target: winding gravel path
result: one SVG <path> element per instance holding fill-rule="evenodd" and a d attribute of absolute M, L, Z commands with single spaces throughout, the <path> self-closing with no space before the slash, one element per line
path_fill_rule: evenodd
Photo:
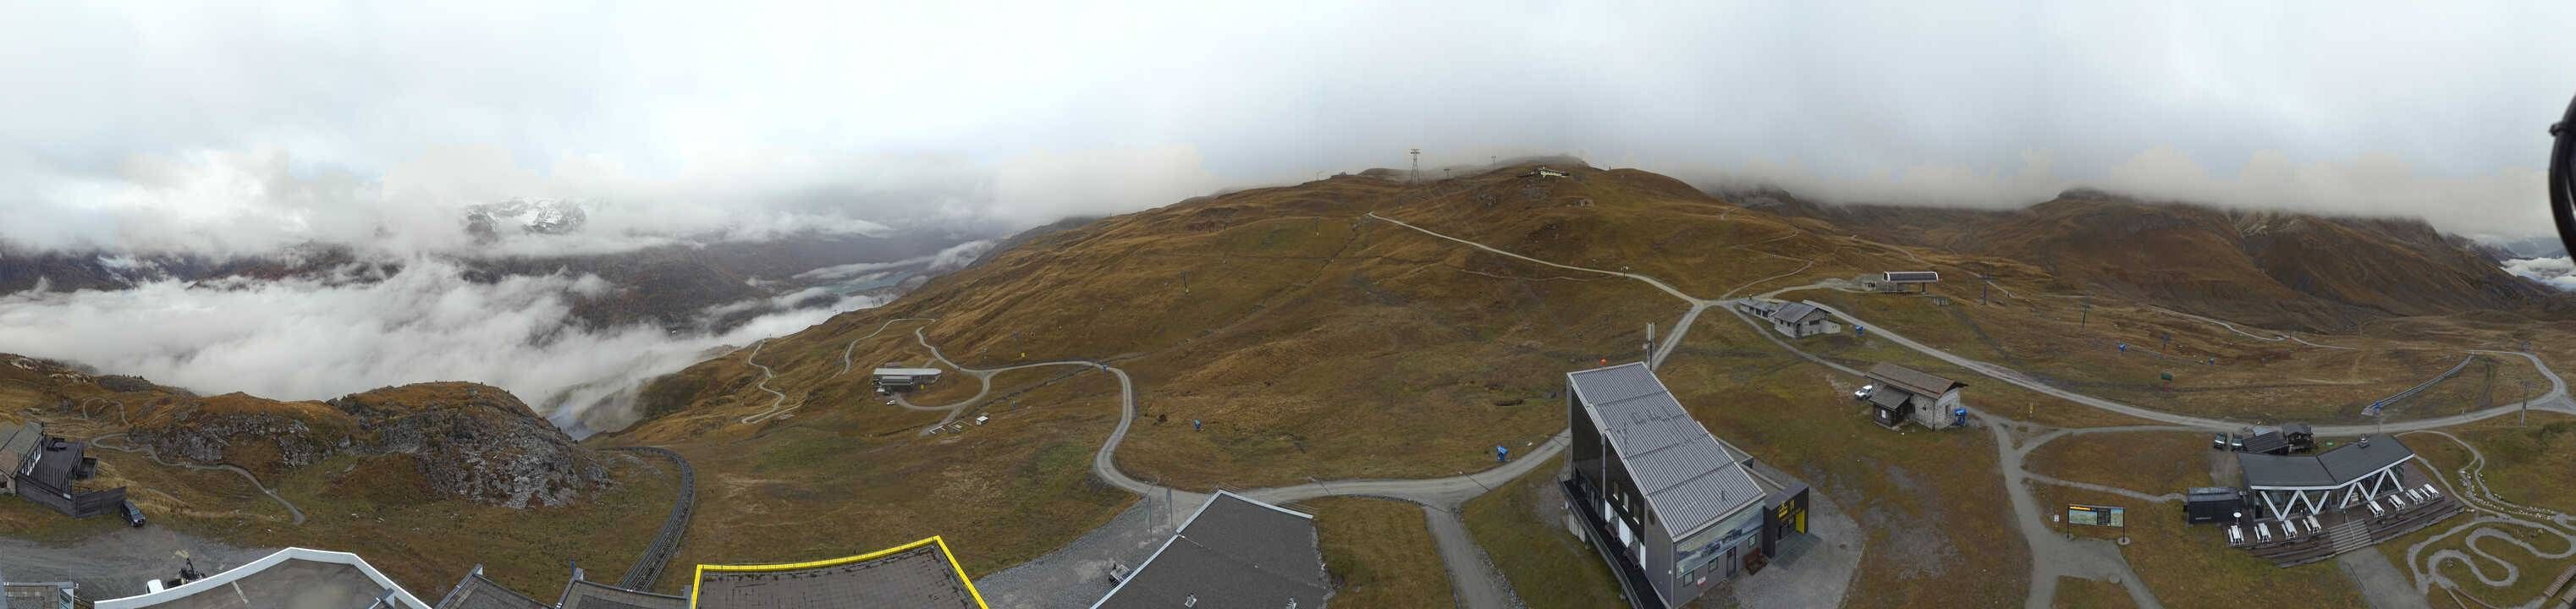
<path fill-rule="evenodd" d="M 2432 473 L 2454 499 L 2478 514 L 2476 518 L 2409 546 L 2406 561 L 2416 583 L 2417 594 L 2429 594 L 2437 586 L 2486 606 L 2500 606 L 2483 600 L 2441 571 L 2444 565 L 2455 564 L 2467 570 L 2472 579 L 2489 589 L 2513 586 L 2525 576 L 2556 577 L 2557 571 L 2526 574 L 2490 549 L 2498 544 L 2520 548 L 2521 552 L 2542 559 L 2554 569 L 2576 554 L 2576 516 L 2548 509 L 2516 504 L 2497 497 L 2484 481 L 2483 470 L 2486 460 L 2481 450 L 2454 435 L 2439 431 L 2421 431 L 2413 433 L 2442 436 L 2470 452 L 2471 462 L 2457 469 L 2457 485 L 2437 471 Z M 2555 537 L 2557 550 L 2545 550 L 2525 540 L 2532 537 Z M 2457 536 L 2461 549 L 2445 548 L 2427 553 L 2426 549 Z M 2538 607 L 2547 603 L 2545 595 L 2513 606 Z M 2508 529 L 2527 529 L 2529 533 L 2511 533 Z"/>
<path fill-rule="evenodd" d="M 757 423 L 773 419 L 791 412 L 794 408 L 782 407 L 787 397 L 784 393 L 768 387 L 767 382 L 775 377 L 775 372 L 769 367 L 756 362 L 756 356 L 765 345 L 768 339 L 757 341 L 745 358 L 745 363 L 759 369 L 764 376 L 756 383 L 756 388 L 775 396 L 771 405 L 762 412 L 743 417 L 740 422 L 746 424 Z"/>
<path fill-rule="evenodd" d="M 113 439 L 123 439 L 128 435 L 123 432 L 100 435 L 88 441 L 90 446 L 123 452 L 144 454 L 148 459 L 162 465 L 204 471 L 224 471 L 238 475 L 250 483 L 260 492 L 276 502 L 290 512 L 292 524 L 301 525 L 307 521 L 306 516 L 300 509 L 265 485 L 252 473 L 243 468 L 227 464 L 206 465 L 189 462 L 174 462 L 165 460 L 149 447 L 125 447 L 101 442 Z"/>

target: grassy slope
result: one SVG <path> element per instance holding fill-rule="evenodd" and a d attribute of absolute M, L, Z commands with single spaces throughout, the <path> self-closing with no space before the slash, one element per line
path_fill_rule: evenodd
<path fill-rule="evenodd" d="M 2267 341 L 2241 335 L 2214 324 L 2108 299 L 2097 299 L 2088 313 L 2076 299 L 2029 298 L 2016 300 L 1996 294 L 1991 305 L 1977 305 L 1974 288 L 1950 285 L 1935 293 L 1967 291 L 1944 308 L 1929 298 L 1809 291 L 1792 294 L 1832 304 L 1917 339 L 1980 360 L 1999 363 L 2031 373 L 2056 386 L 2160 410 L 2262 421 L 2362 422 L 2361 407 L 2432 378 L 2467 356 L 2462 350 L 2484 346 L 2475 338 L 2439 335 L 2398 338 L 2339 336 L 2310 339 L 2328 345 L 2362 347 L 2354 350 L 2323 349 L 2286 341 Z M 2488 382 L 2483 365 L 2389 411 L 2392 421 L 2472 410 Z M 2520 358 L 2496 359 L 2493 403 L 2508 403 L 2522 396 L 2520 381 L 2532 381 L 2535 393 L 2547 386 Z M 2272 330 L 2238 326 L 2247 333 L 2270 337 Z M 2175 377 L 2170 386 L 2160 379 L 2167 372 Z M 2124 355 L 2117 346 L 2131 345 Z"/>
<path fill-rule="evenodd" d="M 1399 608 L 1439 606 L 1451 603 L 1453 595 L 1448 576 L 1429 533 L 1422 508 L 1413 504 L 1372 498 L 1338 497 L 1305 502 L 1302 507 L 1313 509 L 1327 569 L 1337 588 L 1330 604 L 1336 607 L 1365 608 Z"/>
<path fill-rule="evenodd" d="M 1108 519 L 1135 499 L 1088 477 L 1090 456 L 1115 420 L 1116 384 L 1106 373 L 1084 371 L 1069 375 L 1036 369 L 998 376 L 994 394 L 1013 397 L 994 402 L 989 423 L 959 433 L 919 436 L 914 431 L 939 419 L 939 413 L 905 411 L 869 399 L 807 405 L 784 420 L 746 427 L 727 417 L 700 417 L 699 423 L 721 431 L 675 438 L 622 438 L 614 441 L 667 443 L 691 458 L 699 473 L 699 507 L 677 564 L 786 562 L 852 555 L 941 534 L 971 576 L 981 576 L 1049 552 Z M 677 592 L 686 577 L 666 577 L 657 589 Z M 864 376 L 845 376 L 834 382 L 864 385 Z M 972 384 L 963 377 L 942 382 Z"/>
<path fill-rule="evenodd" d="M 2066 577 L 2057 582 L 2057 596 L 2054 600 L 2052 606 L 2059 609 L 2110 609 L 2135 608 L 2135 604 L 2121 584 L 2087 579 Z"/>
<path fill-rule="evenodd" d="M 1779 357 L 1775 348 L 1739 321 L 1703 319 L 1689 337 L 1691 343 L 1732 355 L 1670 360 L 1659 374 L 1692 413 L 1715 434 L 1767 463 L 1804 479 L 1819 493 L 1834 500 L 1868 533 L 1867 548 L 1847 606 L 1988 606 L 2016 602 L 2027 588 L 2026 549 L 2010 524 L 2008 510 L 1973 507 L 1998 505 L 2002 490 L 1990 436 L 1981 433 L 1931 432 L 1892 433 L 1875 425 L 1850 401 L 1847 387 L 1859 382 L 1810 363 Z M 1943 523 L 1937 527 L 1913 526 L 1925 522 Z"/>
<path fill-rule="evenodd" d="M 1553 486 L 1564 461 L 1559 457 L 1504 486 L 1468 502 L 1462 513 L 1471 533 L 1527 605 L 1539 609 L 1605 607 L 1622 605 L 1618 584 L 1598 553 L 1565 529 L 1562 496 Z"/>
<path fill-rule="evenodd" d="M 2483 472 L 2490 489 L 2509 502 L 2565 512 L 2576 512 L 2576 489 L 2566 484 L 2566 472 L 2576 467 L 2576 421 L 2562 415 L 2536 414 L 2529 426 L 2516 425 L 2511 419 L 2493 420 L 2451 432 L 2481 449 L 2487 459 Z M 2465 567 L 2453 562 L 2440 568 L 2447 577 L 2461 584 L 2465 593 L 2481 600 L 2508 604 L 2528 601 L 2571 566 L 2564 561 L 2543 559 L 2509 544 L 2491 540 L 2480 543 L 2480 547 L 2513 564 L 2522 572 L 2521 580 L 2505 588 L 2487 588 Z M 2459 470 L 2469 464 L 2469 452 L 2450 440 L 2434 434 L 2405 434 L 2402 439 L 2456 487 Z M 2377 549 L 2402 569 L 2407 569 L 2408 550 L 2419 542 L 2466 523 L 2471 516 L 2461 516 L 2399 539 L 2381 543 Z M 2555 537 L 2534 534 L 2523 540 L 2546 550 L 2560 550 L 2566 544 Z M 2442 542 L 2423 547 L 2423 554 L 2462 547 L 2462 536 L 2456 534 Z M 2435 603 L 2449 603 L 2449 596 L 2438 589 L 2427 597 Z M 2501 573 L 2494 564 L 2485 563 L 2490 573 Z M 2501 527 L 2501 531 L 2526 531 L 2519 527 Z"/>

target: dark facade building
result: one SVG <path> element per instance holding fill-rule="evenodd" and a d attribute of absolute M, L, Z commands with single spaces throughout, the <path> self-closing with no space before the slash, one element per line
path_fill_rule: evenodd
<path fill-rule="evenodd" d="M 2196 487 L 2188 490 L 2185 497 L 2186 522 L 2194 524 L 2225 522 L 2235 522 L 2243 516 L 2243 495 L 2238 489 L 2230 487 Z"/>
<path fill-rule="evenodd" d="M 1748 455 L 1717 439 L 1683 409 L 1674 396 L 1642 362 L 1569 373 L 1568 409 L 1572 439 L 1561 484 L 1578 527 L 1612 567 L 1633 605 L 1650 608 L 1680 606 L 1730 579 L 1756 571 L 1777 556 L 1782 538 L 1806 532 L 1807 489 L 1801 485 L 1783 485 L 1755 473 Z"/>
<path fill-rule="evenodd" d="M 0 477 L 7 478 L 6 485 L 0 485 L 1 494 L 13 494 L 74 518 L 82 518 L 115 513 L 125 501 L 125 488 L 94 491 L 76 490 L 75 482 L 89 478 L 95 472 L 97 460 L 85 455 L 88 444 L 44 435 L 42 425 L 30 424 L 23 427 L 0 429 L 0 468 Z"/>

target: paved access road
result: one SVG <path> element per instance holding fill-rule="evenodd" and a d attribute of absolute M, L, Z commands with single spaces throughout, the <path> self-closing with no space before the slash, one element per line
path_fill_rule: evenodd
<path fill-rule="evenodd" d="M 1915 341 L 1882 326 L 1867 323 L 1857 317 L 1828 305 L 1806 301 L 1858 327 L 1865 327 L 1872 335 L 1989 377 L 2031 390 L 2079 404 L 2132 417 L 2212 431 L 2232 431 L 2251 424 L 2241 422 L 2165 412 L 2081 394 L 2037 381 L 2018 371 L 1999 365 L 1970 359 Z M 2313 429 L 2319 435 L 2342 436 L 2385 432 L 2392 433 L 2453 427 L 2517 412 L 2528 404 L 2529 409 L 2576 414 L 2576 402 L 2569 399 L 2565 381 L 2532 353 L 2470 349 L 2474 353 L 2517 356 L 2528 360 L 2551 384 L 2551 390 L 2539 398 L 2451 416 L 2389 422 L 2382 425 L 2354 425 L 2318 426 Z"/>

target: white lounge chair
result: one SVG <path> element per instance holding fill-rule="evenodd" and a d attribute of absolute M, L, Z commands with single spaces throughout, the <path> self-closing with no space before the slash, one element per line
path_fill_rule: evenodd
<path fill-rule="evenodd" d="M 2299 531 L 2294 520 L 2283 520 L 2279 523 L 2283 532 L 2283 536 L 2285 540 L 2295 540 L 2299 535 Z"/>
<path fill-rule="evenodd" d="M 2227 530 L 2228 543 L 2232 547 L 2242 547 L 2246 545 L 2245 536 L 2242 525 L 2228 525 Z"/>

